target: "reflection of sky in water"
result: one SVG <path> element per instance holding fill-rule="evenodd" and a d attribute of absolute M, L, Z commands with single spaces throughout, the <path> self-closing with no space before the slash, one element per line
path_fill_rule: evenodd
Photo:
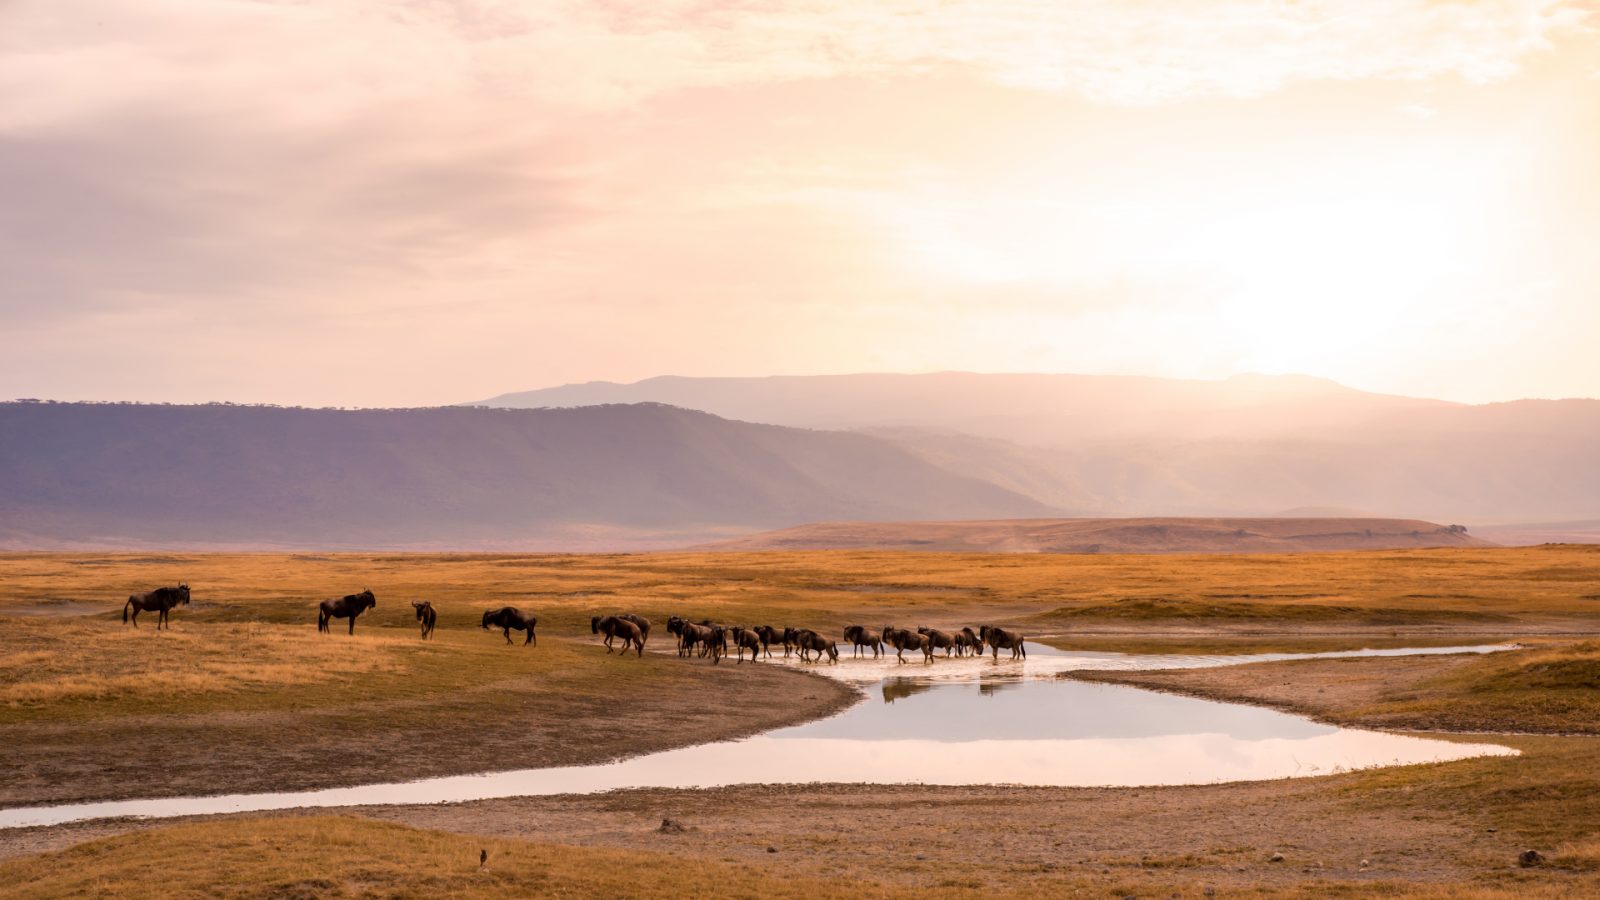
<path fill-rule="evenodd" d="M 1328 726 L 1272 710 L 1056 678 L 1061 671 L 1088 668 L 1178 668 L 1237 663 L 1270 657 L 1138 657 L 1113 654 L 1068 654 L 1030 646 L 1028 663 L 971 659 L 902 666 L 892 659 L 812 667 L 815 671 L 866 686 L 869 699 L 834 717 L 741 740 L 689 747 L 602 765 L 525 770 L 306 792 L 144 800 L 0 811 L 0 828 L 120 815 L 161 816 L 368 804 L 449 802 L 500 797 L 594 792 L 637 787 L 687 788 L 752 783 L 916 783 L 954 785 L 994 783 L 1064 786 L 1193 784 L 1313 775 L 1346 769 L 1513 753 L 1508 748 L 1432 740 Z"/>
<path fill-rule="evenodd" d="M 1105 738 L 1152 738 L 1177 735 L 1218 734 L 1237 739 L 1296 738 L 1332 733 L 1336 728 L 1263 708 L 1213 702 L 1119 686 L 1060 680 L 1014 680 L 983 683 L 919 684 L 912 682 L 898 686 L 908 693 L 889 704 L 869 700 L 838 716 L 768 733 L 772 739 L 845 738 L 856 740 L 923 740 L 945 742 Z M 894 679 L 884 689 L 896 687 Z"/>

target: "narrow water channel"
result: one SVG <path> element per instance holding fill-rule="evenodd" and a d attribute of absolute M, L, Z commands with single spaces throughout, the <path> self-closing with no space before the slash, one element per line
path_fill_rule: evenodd
<path fill-rule="evenodd" d="M 44 825 L 112 816 L 161 817 L 311 807 L 455 802 L 489 798 L 599 792 L 627 788 L 693 788 L 755 783 L 910 783 L 956 785 L 997 783 L 1045 786 L 1133 786 L 1194 784 L 1311 776 L 1349 770 L 1516 753 L 1497 745 L 1461 743 L 1332 726 L 1268 709 L 1061 678 L 1069 670 L 1198 668 L 1266 660 L 1482 652 L 1510 649 L 1497 646 L 1238 656 L 1164 656 L 1068 652 L 1030 643 L 1027 661 L 985 658 L 901 664 L 892 656 L 805 667 L 864 687 L 868 699 L 837 715 L 739 740 L 699 745 L 598 765 L 520 770 L 313 791 L 151 799 L 0 810 L 0 829 Z M 776 660 L 777 665 L 801 665 L 798 660 Z"/>

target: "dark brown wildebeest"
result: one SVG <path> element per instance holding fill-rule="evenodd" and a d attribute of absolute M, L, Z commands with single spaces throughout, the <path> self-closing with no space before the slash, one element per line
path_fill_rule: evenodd
<path fill-rule="evenodd" d="M 743 661 L 742 652 L 746 649 L 751 650 L 753 663 L 759 661 L 759 656 L 763 643 L 760 636 L 756 630 L 736 626 L 731 631 L 739 664 Z"/>
<path fill-rule="evenodd" d="M 761 639 L 763 650 L 766 656 L 771 657 L 770 645 L 777 643 L 784 643 L 784 629 L 780 629 L 764 624 L 753 629 Z M 786 657 L 788 654 L 788 645 L 784 644 Z"/>
<path fill-rule="evenodd" d="M 639 628 L 641 635 L 641 645 L 648 642 L 651 627 L 651 623 L 649 619 L 632 613 L 618 614 L 618 618 L 626 620 L 631 622 Z"/>
<path fill-rule="evenodd" d="M 348 633 L 352 636 L 357 617 L 363 612 L 376 606 L 375 596 L 372 591 L 365 589 L 357 594 L 347 595 L 338 600 L 324 600 L 319 603 L 318 632 L 330 632 L 330 620 L 334 618 L 349 618 Z"/>
<path fill-rule="evenodd" d="M 723 624 L 706 619 L 702 619 L 699 624 L 703 626 L 712 628 L 716 630 L 717 634 L 718 647 L 722 655 L 725 655 L 728 648 L 729 635 L 731 631 L 730 627 Z M 710 645 L 704 645 L 706 652 L 710 652 Z"/>
<path fill-rule="evenodd" d="M 678 624 L 679 632 L 679 656 L 689 656 L 698 645 L 702 651 L 701 656 L 714 651 L 714 647 L 721 644 L 721 636 L 713 626 L 700 625 L 680 620 Z"/>
<path fill-rule="evenodd" d="M 946 657 L 950 656 L 952 650 L 956 645 L 954 635 L 941 630 L 918 627 L 916 632 L 925 637 L 930 645 L 927 652 L 931 655 L 932 651 L 938 649 L 944 649 Z"/>
<path fill-rule="evenodd" d="M 123 621 L 126 625 L 130 620 L 130 608 L 132 612 L 131 621 L 137 627 L 137 616 L 142 611 L 154 611 L 158 613 L 157 629 L 160 630 L 164 623 L 170 630 L 169 612 L 174 606 L 190 604 L 190 590 L 186 583 L 173 587 L 161 587 L 145 593 L 132 595 L 128 598 L 123 610 Z"/>
<path fill-rule="evenodd" d="M 481 627 L 485 630 L 495 627 L 501 628 L 508 645 L 512 643 L 509 633 L 513 629 L 526 631 L 524 646 L 531 644 L 537 645 L 535 629 L 537 621 L 534 616 L 526 615 L 514 607 L 504 607 L 499 609 L 487 611 L 483 614 Z"/>
<path fill-rule="evenodd" d="M 422 639 L 426 640 L 430 638 L 436 624 L 437 614 L 430 601 L 412 601 L 411 605 L 415 608 Z"/>
<path fill-rule="evenodd" d="M 993 649 L 995 660 L 1001 648 L 1011 649 L 1011 659 L 1026 658 L 1026 652 L 1024 644 L 1024 636 L 1020 633 L 1007 631 L 991 625 L 984 625 L 980 627 L 979 634 L 982 640 Z"/>
<path fill-rule="evenodd" d="M 836 643 L 809 629 L 800 629 L 797 634 L 796 643 L 803 661 L 811 662 L 811 653 L 816 653 L 816 661 L 820 662 L 824 654 L 828 657 L 831 664 L 836 664 L 838 660 L 838 653 Z"/>
<path fill-rule="evenodd" d="M 623 656 L 631 644 L 637 651 L 637 655 L 642 656 L 644 641 L 641 629 L 633 620 L 619 616 L 596 617 L 591 618 L 592 633 L 605 635 L 604 642 L 610 654 L 613 650 L 613 639 L 621 639 Z"/>
<path fill-rule="evenodd" d="M 883 641 L 888 647 L 892 647 L 897 650 L 897 658 L 900 663 L 905 663 L 903 655 L 904 650 L 909 649 L 922 651 L 925 657 L 925 662 L 932 662 L 932 652 L 931 647 L 924 636 L 913 631 L 885 626 L 882 632 Z"/>
<path fill-rule="evenodd" d="M 846 627 L 843 632 L 844 640 L 853 646 L 853 656 L 858 656 L 862 647 L 871 647 L 875 658 L 881 654 L 883 645 L 880 635 L 861 625 L 852 625 Z"/>
<path fill-rule="evenodd" d="M 963 656 L 969 649 L 973 654 L 981 655 L 983 651 L 983 640 L 969 627 L 965 627 L 955 634 L 956 650 L 957 656 Z"/>

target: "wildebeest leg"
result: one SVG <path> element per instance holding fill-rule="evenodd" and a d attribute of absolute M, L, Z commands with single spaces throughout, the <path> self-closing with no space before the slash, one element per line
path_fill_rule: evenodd
<path fill-rule="evenodd" d="M 512 642 L 509 636 L 510 627 L 506 625 L 503 629 L 503 635 L 507 643 L 509 646 Z"/>
<path fill-rule="evenodd" d="M 349 619 L 348 629 L 347 633 L 351 636 L 353 636 L 354 625 L 356 624 L 357 614 L 352 613 Z"/>
<path fill-rule="evenodd" d="M 524 642 L 524 647 L 533 642 L 535 633 L 533 628 L 529 628 L 527 631 L 526 638 Z"/>

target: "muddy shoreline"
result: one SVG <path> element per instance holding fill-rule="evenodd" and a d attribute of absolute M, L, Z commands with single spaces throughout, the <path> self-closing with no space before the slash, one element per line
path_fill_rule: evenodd
<path fill-rule="evenodd" d="M 626 711 L 600 699 L 555 695 L 537 678 L 514 679 L 476 687 L 444 698 L 355 702 L 344 708 L 121 718 L 101 722 L 0 726 L 0 744 L 8 747 L 7 776 L 0 784 L 0 808 L 207 794 L 297 791 L 495 771 L 602 763 L 706 742 L 730 740 L 831 715 L 858 703 L 862 692 L 842 682 L 792 668 L 766 665 L 703 665 L 696 659 L 696 676 L 705 679 L 695 690 L 658 687 L 642 680 Z"/>

